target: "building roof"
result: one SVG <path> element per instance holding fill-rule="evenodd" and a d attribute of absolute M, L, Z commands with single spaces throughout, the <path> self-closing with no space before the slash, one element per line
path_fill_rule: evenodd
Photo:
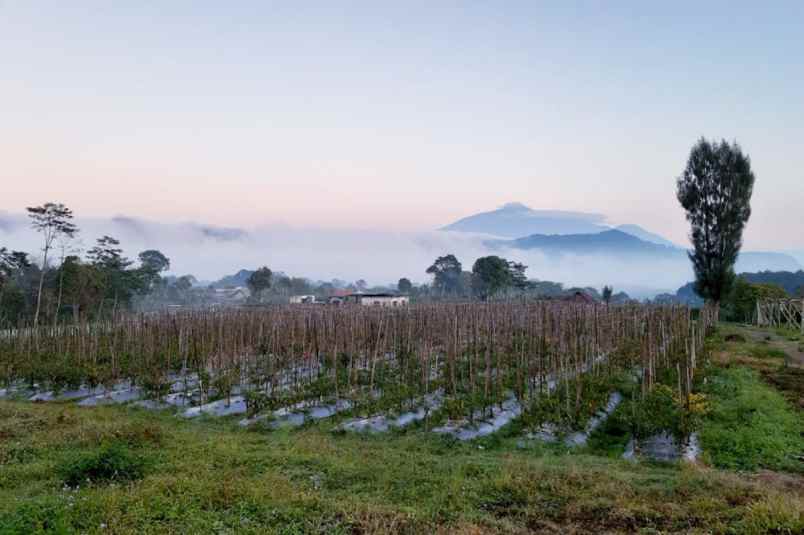
<path fill-rule="evenodd" d="M 391 293 L 364 293 L 358 292 L 356 293 L 349 294 L 345 297 L 360 297 L 379 298 L 383 297 L 388 298 L 407 297 L 408 296 Z"/>

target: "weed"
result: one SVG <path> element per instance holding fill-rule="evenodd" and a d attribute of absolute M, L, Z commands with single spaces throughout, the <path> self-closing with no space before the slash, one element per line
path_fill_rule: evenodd
<path fill-rule="evenodd" d="M 58 470 L 65 484 L 70 487 L 76 487 L 83 484 L 96 484 L 100 483 L 134 481 L 144 477 L 146 463 L 142 456 L 135 454 L 125 443 L 113 442 L 93 452 L 80 454 L 68 460 L 61 465 Z"/>
<path fill-rule="evenodd" d="M 711 378 L 703 388 L 711 402 L 711 407 L 700 433 L 702 444 L 715 466 L 735 469 L 754 470 L 760 467 L 804 471 L 804 466 L 795 460 L 795 456 L 804 454 L 804 446 L 801 441 L 802 422 L 780 394 L 764 384 L 754 371 L 740 366 L 724 369 L 711 369 Z"/>

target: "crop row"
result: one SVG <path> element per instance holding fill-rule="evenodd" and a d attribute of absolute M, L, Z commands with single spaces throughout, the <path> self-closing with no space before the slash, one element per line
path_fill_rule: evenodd
<path fill-rule="evenodd" d="M 192 376 L 198 384 L 199 402 L 245 392 L 252 412 L 307 402 L 348 400 L 357 410 L 369 413 L 411 404 L 436 391 L 443 392 L 450 415 L 456 417 L 493 406 L 513 397 L 525 404 L 563 386 L 568 414 L 582 409 L 586 392 L 581 376 L 597 377 L 620 373 L 638 373 L 643 389 L 649 390 L 659 373 L 676 373 L 680 394 L 689 393 L 692 376 L 711 315 L 706 309 L 694 320 L 689 308 L 673 306 L 608 306 L 545 302 L 505 302 L 425 305 L 400 308 L 284 306 L 253 310 L 196 311 L 118 316 L 114 321 L 21 329 L 0 336 L 0 380 L 7 385 L 27 385 L 49 390 L 101 386 L 111 389 L 123 382 L 140 386 L 155 400 L 166 396 L 177 378 Z"/>

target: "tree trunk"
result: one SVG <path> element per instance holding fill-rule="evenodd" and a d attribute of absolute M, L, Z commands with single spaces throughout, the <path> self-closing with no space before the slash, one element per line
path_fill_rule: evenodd
<path fill-rule="evenodd" d="M 43 263 L 40 275 L 40 279 L 38 287 L 37 299 L 37 303 L 35 311 L 34 322 L 34 327 L 38 326 L 38 321 L 40 312 L 41 304 L 41 300 L 43 288 L 44 278 L 47 267 L 47 259 L 48 249 L 47 245 L 44 249 Z"/>
<path fill-rule="evenodd" d="M 54 318 L 54 327 L 58 321 L 58 317 L 61 305 L 63 290 L 64 268 L 64 256 L 62 255 L 61 265 L 60 267 L 59 288 L 57 302 Z"/>

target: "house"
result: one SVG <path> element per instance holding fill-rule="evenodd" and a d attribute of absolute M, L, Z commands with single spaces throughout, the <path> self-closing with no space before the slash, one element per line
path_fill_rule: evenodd
<path fill-rule="evenodd" d="M 218 288 L 214 289 L 214 300 L 220 303 L 228 303 L 235 304 L 244 302 L 250 297 L 251 293 L 249 289 L 245 287 L 239 286 L 240 287 Z"/>
<path fill-rule="evenodd" d="M 352 304 L 356 304 L 368 306 L 390 306 L 394 307 L 401 306 L 405 306 L 409 304 L 409 297 L 390 293 L 353 293 L 344 297 L 344 302 Z"/>
<path fill-rule="evenodd" d="M 294 295 L 289 298 L 290 304 L 316 304 L 316 299 L 315 295 Z"/>
<path fill-rule="evenodd" d="M 563 300 L 574 303 L 581 304 L 595 304 L 596 300 L 591 296 L 587 293 L 579 290 L 570 294 L 563 298 Z"/>

